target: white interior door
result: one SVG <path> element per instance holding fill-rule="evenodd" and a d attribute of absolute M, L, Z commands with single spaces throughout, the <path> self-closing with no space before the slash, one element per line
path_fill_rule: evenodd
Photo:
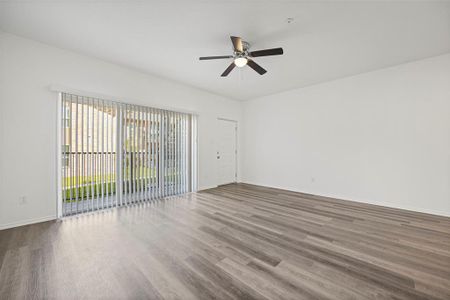
<path fill-rule="evenodd" d="M 219 185 L 221 185 L 236 182 L 236 178 L 237 146 L 237 122 L 233 121 L 219 119 L 218 122 L 218 148 L 217 152 L 218 170 L 218 175 Z"/>

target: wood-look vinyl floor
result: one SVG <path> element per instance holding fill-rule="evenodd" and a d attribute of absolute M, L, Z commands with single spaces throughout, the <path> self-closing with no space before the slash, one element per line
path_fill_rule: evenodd
<path fill-rule="evenodd" d="M 0 299 L 281 299 L 450 299 L 450 218 L 430 215 L 243 184 L 233 184 L 209 190 L 138 205 L 0 231 Z"/>

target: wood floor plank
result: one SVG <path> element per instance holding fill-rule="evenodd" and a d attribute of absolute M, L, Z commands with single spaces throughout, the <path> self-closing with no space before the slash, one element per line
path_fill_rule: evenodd
<path fill-rule="evenodd" d="M 114 209 L 0 231 L 0 299 L 253 299 L 450 299 L 450 218 L 403 210 L 246 184 L 231 184 L 212 189 Z"/>

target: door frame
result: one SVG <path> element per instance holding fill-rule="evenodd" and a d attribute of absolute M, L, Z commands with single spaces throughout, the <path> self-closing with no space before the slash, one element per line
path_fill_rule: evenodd
<path fill-rule="evenodd" d="M 217 119 L 218 122 L 221 121 L 231 122 L 235 124 L 235 164 L 234 162 L 235 172 L 234 181 L 232 182 L 231 183 L 235 183 L 237 182 L 238 172 L 238 154 L 239 156 L 238 149 L 238 121 L 236 120 L 219 117 Z M 223 185 L 230 184 L 230 183 L 226 183 L 222 184 L 217 184 L 217 186 Z M 218 145 L 217 143 L 216 153 L 216 155 L 219 149 Z M 216 168 L 216 169 L 218 173 L 218 163 L 217 161 Z M 219 181 L 219 174 L 217 173 L 218 179 L 217 177 L 217 181 Z M 218 130 L 220 129 L 218 128 L 217 128 Z"/>

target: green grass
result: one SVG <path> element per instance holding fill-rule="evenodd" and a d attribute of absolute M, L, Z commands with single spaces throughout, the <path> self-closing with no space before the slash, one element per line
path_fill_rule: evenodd
<path fill-rule="evenodd" d="M 72 186 L 77 184 L 79 185 L 92 184 L 96 182 L 106 182 L 115 181 L 115 174 L 105 174 L 102 179 L 102 175 L 81 176 L 75 177 L 68 176 L 63 179 L 63 183 L 65 187 Z M 139 174 L 134 174 L 134 176 L 143 177 L 155 177 L 157 173 L 155 168 L 151 169 L 150 168 L 140 167 L 139 170 Z M 129 170 L 126 170 L 125 175 L 126 178 L 130 178 L 130 174 Z M 78 182 L 76 181 L 78 178 Z"/>
<path fill-rule="evenodd" d="M 116 193 L 115 174 L 106 174 L 103 178 L 100 176 L 89 176 L 67 177 L 63 179 L 65 202 L 73 202 L 85 200 L 92 197 L 92 195 L 102 195 L 102 188 L 103 190 L 103 195 L 112 195 Z M 140 188 L 146 189 L 149 181 L 153 182 L 157 181 L 156 176 L 157 176 L 156 169 L 140 168 L 140 174 L 141 179 L 136 179 L 136 183 Z M 171 182 L 173 178 L 171 177 L 178 174 L 168 174 L 165 178 L 165 182 Z M 125 184 L 129 184 L 129 177 Z M 135 181 L 130 183 L 134 185 Z M 78 188 L 74 186 L 78 184 Z M 127 174 L 125 175 L 129 176 L 131 175 Z"/>
<path fill-rule="evenodd" d="M 81 200 L 85 199 L 89 196 L 90 198 L 93 195 L 102 195 L 102 186 L 104 190 L 104 195 L 109 195 L 114 194 L 116 190 L 116 186 L 115 182 L 108 182 L 106 183 L 100 183 L 88 185 L 81 186 L 77 188 L 76 187 L 65 189 L 65 202 L 72 202 L 77 200 L 75 199 Z"/>

